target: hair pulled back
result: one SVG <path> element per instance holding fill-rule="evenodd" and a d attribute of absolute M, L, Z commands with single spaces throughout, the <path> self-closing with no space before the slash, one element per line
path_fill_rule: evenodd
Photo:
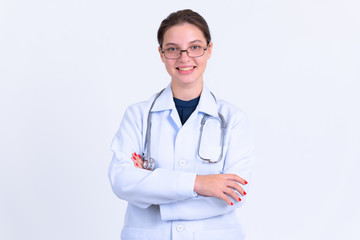
<path fill-rule="evenodd" d="M 209 28 L 207 23 L 203 17 L 199 14 L 189 9 L 183 9 L 185 10 L 180 10 L 176 12 L 171 13 L 167 18 L 162 21 L 160 26 L 158 30 L 157 37 L 160 48 L 162 48 L 163 41 L 164 35 L 167 30 L 173 26 L 180 24 L 187 23 L 194 25 L 199 28 L 202 32 L 208 44 L 211 42 L 211 37 Z"/>

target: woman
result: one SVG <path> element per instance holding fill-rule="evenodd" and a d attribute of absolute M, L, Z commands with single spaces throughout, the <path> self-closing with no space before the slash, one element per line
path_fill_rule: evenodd
<path fill-rule="evenodd" d="M 132 105 L 127 109 L 119 129 L 113 140 L 111 148 L 114 154 L 109 170 L 109 177 L 114 193 L 120 198 L 128 201 L 128 205 L 121 239 L 159 239 L 184 239 L 243 239 L 244 233 L 236 217 L 235 209 L 243 205 L 247 189 L 253 153 L 253 148 L 248 123 L 245 115 L 241 110 L 226 102 L 215 98 L 203 83 L 203 74 L 212 52 L 213 45 L 207 23 L 199 14 L 190 10 L 183 10 L 171 14 L 162 22 L 158 31 L 159 51 L 161 59 L 171 78 L 171 83 L 161 92 L 153 96 L 147 101 Z"/>

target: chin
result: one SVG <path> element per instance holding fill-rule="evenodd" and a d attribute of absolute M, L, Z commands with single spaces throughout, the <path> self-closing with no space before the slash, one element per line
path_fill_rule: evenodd
<path fill-rule="evenodd" d="M 202 82 L 198 79 L 188 78 L 182 78 L 180 79 L 175 79 L 174 81 L 182 85 L 190 85 Z"/>

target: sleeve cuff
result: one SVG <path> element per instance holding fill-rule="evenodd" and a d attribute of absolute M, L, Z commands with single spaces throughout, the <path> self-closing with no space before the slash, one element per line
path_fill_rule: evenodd
<path fill-rule="evenodd" d="M 194 190 L 196 175 L 195 173 L 181 172 L 177 172 L 178 177 L 177 175 L 176 191 L 177 197 L 181 199 L 192 198 L 197 196 L 197 194 Z M 160 209 L 161 219 L 165 221 L 167 220 L 176 219 L 178 218 L 177 203 L 178 202 L 173 202 L 175 203 L 162 204 L 160 205 Z"/>
<path fill-rule="evenodd" d="M 161 204 L 160 207 L 160 212 L 161 220 L 166 221 L 174 219 L 177 219 L 179 217 L 176 205 L 176 201 L 175 203 Z"/>
<path fill-rule="evenodd" d="M 194 191 L 194 187 L 195 183 L 196 175 L 195 173 L 183 172 L 177 172 L 178 176 L 176 186 L 176 193 L 178 198 L 182 199 L 187 198 L 191 198 L 197 196 L 196 192 Z"/>

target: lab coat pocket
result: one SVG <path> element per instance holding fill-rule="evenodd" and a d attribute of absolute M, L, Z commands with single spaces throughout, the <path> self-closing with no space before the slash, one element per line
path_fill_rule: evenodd
<path fill-rule="evenodd" d="M 221 239 L 232 240 L 243 240 L 245 239 L 245 235 L 241 229 L 242 228 L 238 229 L 226 229 L 210 231 L 202 231 L 194 232 L 194 240 L 217 240 Z"/>
<path fill-rule="evenodd" d="M 121 234 L 121 240 L 161 240 L 163 239 L 162 232 L 161 230 L 156 230 L 139 228 L 129 227 L 124 227 Z"/>
<path fill-rule="evenodd" d="M 202 149 L 200 149 L 198 159 L 199 157 L 199 161 L 197 161 L 197 173 L 200 174 L 217 174 L 222 173 L 223 169 L 224 161 L 227 150 L 227 146 L 224 146 L 222 157 L 221 156 L 221 146 L 217 145 L 207 145 L 202 147 Z M 208 161 L 204 161 L 205 158 L 217 163 L 209 163 Z"/>
<path fill-rule="evenodd" d="M 210 159 L 212 161 L 218 161 L 220 157 L 221 153 L 221 146 L 217 145 L 206 145 L 199 149 L 199 154 L 202 158 L 206 159 Z"/>

